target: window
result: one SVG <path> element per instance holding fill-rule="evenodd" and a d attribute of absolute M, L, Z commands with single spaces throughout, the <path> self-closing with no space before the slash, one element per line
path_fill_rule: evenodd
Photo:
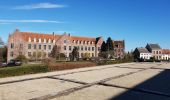
<path fill-rule="evenodd" d="M 28 57 L 31 57 L 31 52 L 28 52 Z"/>
<path fill-rule="evenodd" d="M 83 46 L 81 46 L 81 50 L 83 51 Z"/>
<path fill-rule="evenodd" d="M 100 47 L 98 47 L 98 51 L 100 51 Z"/>
<path fill-rule="evenodd" d="M 67 43 L 67 40 L 64 40 L 64 43 Z"/>
<path fill-rule="evenodd" d="M 158 54 L 158 51 L 156 51 L 156 54 Z"/>
<path fill-rule="evenodd" d="M 87 47 L 85 47 L 85 51 L 87 51 Z"/>
<path fill-rule="evenodd" d="M 13 57 L 14 53 L 12 52 L 10 52 L 10 56 Z"/>
<path fill-rule="evenodd" d="M 44 50 L 46 50 L 46 45 L 44 45 Z"/>
<path fill-rule="evenodd" d="M 41 45 L 39 45 L 39 49 L 41 49 Z"/>
<path fill-rule="evenodd" d="M 51 45 L 50 46 L 49 44 L 48 49 L 51 50 Z"/>
<path fill-rule="evenodd" d="M 88 47 L 89 52 L 90 51 L 90 47 Z"/>
<path fill-rule="evenodd" d="M 36 49 L 36 44 L 34 44 L 34 49 Z"/>
<path fill-rule="evenodd" d="M 14 43 L 11 43 L 11 49 L 15 48 L 14 47 Z"/>
<path fill-rule="evenodd" d="M 66 47 L 66 46 L 64 46 L 64 50 L 68 49 Z"/>
<path fill-rule="evenodd" d="M 94 47 L 92 47 L 92 51 L 94 51 Z"/>
<path fill-rule="evenodd" d="M 69 48 L 70 52 L 72 49 L 70 45 Z"/>
<path fill-rule="evenodd" d="M 92 57 L 94 57 L 94 53 L 92 53 Z"/>
<path fill-rule="evenodd" d="M 23 47 L 23 44 L 20 44 L 20 49 L 24 48 Z"/>
<path fill-rule="evenodd" d="M 28 49 L 31 49 L 31 44 L 28 44 Z"/>

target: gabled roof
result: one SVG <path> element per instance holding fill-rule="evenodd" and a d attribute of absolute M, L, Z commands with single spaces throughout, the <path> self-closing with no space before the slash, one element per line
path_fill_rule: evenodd
<path fill-rule="evenodd" d="M 140 47 L 142 48 L 137 48 L 138 52 L 141 53 L 150 53 L 146 48 Z"/>
<path fill-rule="evenodd" d="M 168 49 L 162 49 L 162 54 L 170 54 L 170 50 Z"/>
<path fill-rule="evenodd" d="M 29 32 L 19 32 L 22 33 L 23 38 L 27 41 L 30 39 L 28 38 L 34 39 L 35 38 L 40 39 L 38 38 L 49 40 L 47 39 L 55 40 L 53 39 L 57 39 L 62 35 L 58 35 L 46 34 L 42 34 Z"/>
<path fill-rule="evenodd" d="M 160 44 L 148 44 L 149 46 L 152 50 L 157 50 L 162 48 L 158 45 Z"/>
<path fill-rule="evenodd" d="M 43 34 L 31 32 L 21 32 L 18 30 L 17 29 L 14 33 L 16 32 L 20 34 L 21 34 L 22 38 L 26 41 L 29 41 L 29 38 L 31 38 L 31 42 L 34 38 L 39 39 L 43 39 L 50 40 L 48 39 L 55 40 L 53 39 L 57 40 L 64 35 L 49 34 Z M 71 36 L 69 36 L 69 38 L 72 42 L 73 40 L 76 41 L 87 41 L 96 43 L 96 38 L 86 37 Z"/>
<path fill-rule="evenodd" d="M 94 42 L 95 44 L 96 38 L 84 37 L 71 36 L 71 40 L 74 41 L 72 40 L 79 41 L 85 41 Z"/>
<path fill-rule="evenodd" d="M 119 45 L 121 47 L 119 48 L 124 48 L 125 47 L 125 43 L 124 40 L 113 40 L 113 44 L 115 45 Z"/>

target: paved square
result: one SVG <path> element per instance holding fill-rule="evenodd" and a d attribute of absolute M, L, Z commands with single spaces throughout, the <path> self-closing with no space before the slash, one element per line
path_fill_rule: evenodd
<path fill-rule="evenodd" d="M 28 99 L 35 100 L 46 100 L 50 99 L 55 100 L 108 100 L 170 100 L 170 63 L 128 63 L 124 64 L 119 64 L 93 67 L 76 69 L 56 72 L 45 73 L 33 75 L 20 76 L 16 77 L 0 79 L 0 100 L 30 100 Z M 10 78 L 13 80 L 9 82 Z"/>

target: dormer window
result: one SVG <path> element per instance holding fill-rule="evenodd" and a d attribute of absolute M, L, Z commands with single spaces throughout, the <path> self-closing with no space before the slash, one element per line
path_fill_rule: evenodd
<path fill-rule="evenodd" d="M 36 38 L 34 38 L 34 42 L 36 42 Z"/>
<path fill-rule="evenodd" d="M 49 38 L 48 43 L 51 43 L 51 39 L 50 40 Z"/>
<path fill-rule="evenodd" d="M 55 40 L 53 40 L 53 43 L 55 43 Z"/>
<path fill-rule="evenodd" d="M 31 42 L 31 38 L 29 36 L 29 42 Z"/>
<path fill-rule="evenodd" d="M 46 43 L 46 39 L 44 39 L 44 43 Z"/>
<path fill-rule="evenodd" d="M 41 39 L 39 37 L 39 43 L 41 43 Z"/>

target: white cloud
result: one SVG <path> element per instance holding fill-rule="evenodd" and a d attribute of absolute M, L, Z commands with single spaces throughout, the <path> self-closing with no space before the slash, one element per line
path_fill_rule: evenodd
<path fill-rule="evenodd" d="M 27 10 L 36 9 L 41 9 L 54 8 L 63 8 L 67 6 L 65 5 L 58 4 L 46 3 L 39 3 L 37 4 L 25 5 L 21 6 L 17 6 L 12 9 L 16 9 Z"/>
<path fill-rule="evenodd" d="M 65 23 L 63 22 L 51 20 L 4 20 L 0 19 L 0 24 L 7 23 Z"/>

